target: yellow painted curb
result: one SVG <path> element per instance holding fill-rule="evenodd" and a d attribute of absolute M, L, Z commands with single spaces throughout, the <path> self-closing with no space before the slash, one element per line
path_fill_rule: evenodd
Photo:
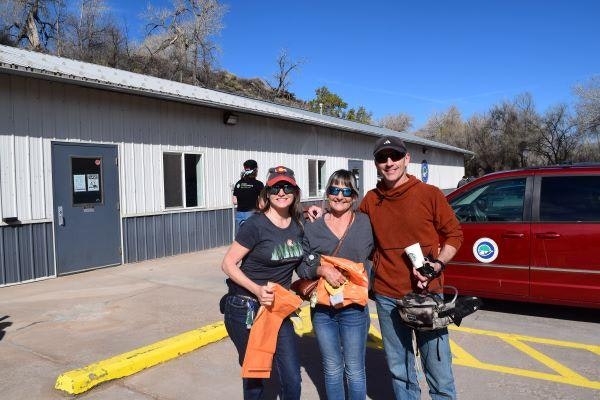
<path fill-rule="evenodd" d="M 82 393 L 103 382 L 131 375 L 147 368 L 172 359 L 206 345 L 220 340 L 226 337 L 227 333 L 223 321 L 196 329 L 134 350 L 81 368 L 63 373 L 57 379 L 55 388 L 71 394 L 77 394 Z"/>

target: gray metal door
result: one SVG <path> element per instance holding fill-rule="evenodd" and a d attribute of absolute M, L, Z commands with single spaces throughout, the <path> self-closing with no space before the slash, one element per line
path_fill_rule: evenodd
<path fill-rule="evenodd" d="M 348 160 L 348 170 L 352 172 L 355 176 L 359 191 L 360 195 L 359 196 L 359 202 L 364 195 L 363 182 L 362 183 L 363 175 L 363 160 Z"/>
<path fill-rule="evenodd" d="M 121 241 L 118 188 L 117 147 L 108 145 L 57 143 L 52 144 L 54 219 L 57 265 L 57 274 L 65 274 L 105 266 L 121 264 Z"/>

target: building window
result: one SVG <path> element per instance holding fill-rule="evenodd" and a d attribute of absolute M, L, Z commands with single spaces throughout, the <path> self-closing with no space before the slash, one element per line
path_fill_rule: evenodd
<path fill-rule="evenodd" d="M 102 157 L 96 157 L 92 158 L 86 157 L 71 157 L 71 164 L 73 191 L 73 205 L 102 204 L 102 193 L 103 189 L 102 180 Z"/>
<path fill-rule="evenodd" d="M 313 197 L 322 196 L 324 192 L 325 181 L 326 177 L 325 164 L 326 164 L 325 160 L 319 160 L 309 159 L 308 162 L 309 191 L 309 197 Z"/>
<path fill-rule="evenodd" d="M 180 153 L 163 153 L 163 160 L 164 182 L 164 192 L 165 208 L 184 207 L 197 207 L 202 205 L 202 154 Z"/>

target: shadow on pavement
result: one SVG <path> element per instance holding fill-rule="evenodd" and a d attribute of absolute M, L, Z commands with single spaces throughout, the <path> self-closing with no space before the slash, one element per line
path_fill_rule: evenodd
<path fill-rule="evenodd" d="M 7 322 L 0 322 L 0 340 L 2 340 L 6 333 L 4 330 L 8 327 L 12 325 L 13 323 L 9 321 L 5 321 Z M 4 321 L 6 319 L 10 317 L 8 316 L 3 316 L 5 317 L 0 317 L 0 321 Z"/>
<path fill-rule="evenodd" d="M 378 350 L 367 347 L 366 355 L 367 394 L 370 399 L 377 400 L 386 400 L 394 398 L 390 374 L 388 370 L 383 350 Z M 313 385 L 316 389 L 320 399 L 327 399 L 321 362 L 321 357 L 316 338 L 311 335 L 304 335 L 298 339 L 301 366 L 309 377 L 309 381 L 302 381 L 303 394 L 310 385 Z M 265 396 L 265 400 L 273 400 L 277 399 L 278 387 L 278 379 L 276 375 L 276 371 L 274 368 L 272 376 L 266 385 Z"/>
<path fill-rule="evenodd" d="M 2 340 L 6 334 L 6 332 L 4 332 L 5 329 L 12 325 L 12 322 L 8 321 L 4 322 L 0 322 L 0 340 Z M 0 317 L 0 321 L 4 321 L 5 319 L 10 317 L 10 315 L 5 315 L 4 317 Z"/>
<path fill-rule="evenodd" d="M 600 321 L 600 310 L 589 308 L 590 309 L 583 308 L 553 305 L 530 303 L 525 303 L 492 299 L 483 299 L 484 303 L 482 309 L 490 311 L 505 313 L 526 315 L 530 316 L 568 320 L 574 320 L 584 322 L 596 322 Z"/>

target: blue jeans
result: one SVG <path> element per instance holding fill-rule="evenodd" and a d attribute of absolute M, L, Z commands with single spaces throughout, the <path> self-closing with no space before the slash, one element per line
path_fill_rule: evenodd
<path fill-rule="evenodd" d="M 321 353 L 324 372 L 326 391 L 328 400 L 345 400 L 344 381 L 344 371 L 347 381 L 349 400 L 364 400 L 366 396 L 366 385 L 365 362 L 366 341 L 370 322 L 368 308 L 357 305 L 352 305 L 339 309 L 317 305 L 312 312 L 312 321 Z"/>
<path fill-rule="evenodd" d="M 396 308 L 396 299 L 377 294 L 375 296 L 380 327 L 383 339 L 384 348 L 389 369 L 392 375 L 394 392 L 397 400 L 416 400 L 420 398 L 420 389 L 417 379 L 415 367 L 415 357 L 412 342 L 412 329 L 403 324 Z M 449 343 L 448 330 L 444 328 L 436 331 L 424 332 L 415 331 L 417 343 L 421 357 L 423 369 L 429 388 L 429 392 L 432 400 L 447 399 L 456 399 L 456 394 L 452 369 L 452 357 Z"/>
<path fill-rule="evenodd" d="M 280 399 L 285 400 L 299 400 L 301 391 L 300 364 L 297 349 L 297 337 L 289 318 L 284 320 L 278 334 L 274 363 L 279 376 L 280 390 Z M 247 299 L 239 296 L 229 295 L 226 300 L 224 310 L 224 320 L 226 329 L 239 354 L 239 365 L 243 364 L 250 331 L 246 326 Z M 243 390 L 244 400 L 262 399 L 264 390 L 264 379 L 256 378 L 243 378 Z"/>
<path fill-rule="evenodd" d="M 247 212 L 240 211 L 236 211 L 235 214 L 235 220 L 236 232 L 238 232 L 241 225 L 255 213 L 254 211 L 245 211 Z"/>

